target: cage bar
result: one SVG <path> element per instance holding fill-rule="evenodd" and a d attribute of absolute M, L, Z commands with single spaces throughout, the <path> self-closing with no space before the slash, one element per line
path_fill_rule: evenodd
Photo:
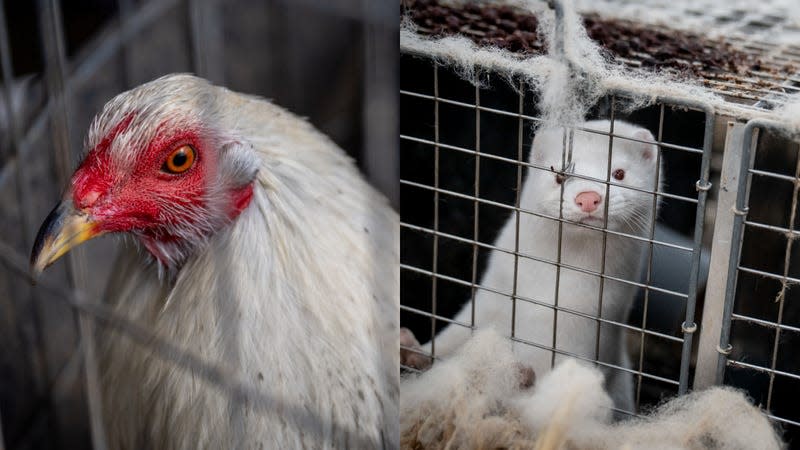
<path fill-rule="evenodd" d="M 40 0 L 38 4 L 44 49 L 44 71 L 50 98 L 55 100 L 50 118 L 57 173 L 56 177 L 60 185 L 67 185 L 70 175 L 72 155 L 71 148 L 71 131 L 69 125 L 71 94 L 70 89 L 66 82 L 66 59 L 65 40 L 60 8 L 56 0 Z M 102 399 L 99 387 L 94 344 L 94 326 L 89 318 L 84 317 L 75 310 L 73 318 L 78 322 L 81 348 L 84 360 L 83 364 L 86 376 L 86 384 L 93 448 L 103 450 L 107 448 L 101 408 Z M 67 254 L 66 266 L 68 275 L 68 289 L 74 290 L 85 284 L 86 277 L 85 260 L 83 249 Z"/>
<path fill-rule="evenodd" d="M 767 411 L 773 411 L 776 376 L 791 380 L 800 381 L 800 374 L 777 368 L 782 333 L 799 333 L 800 328 L 783 323 L 786 302 L 785 292 L 800 279 L 789 275 L 790 269 L 796 266 L 791 259 L 795 233 L 794 225 L 797 209 L 800 174 L 800 160 L 796 161 L 792 177 L 753 168 L 760 148 L 760 141 L 766 131 L 789 134 L 784 124 L 770 119 L 751 119 L 744 127 L 736 195 L 736 204 L 733 210 L 733 225 L 731 243 L 731 254 L 728 265 L 723 322 L 717 349 L 719 355 L 716 370 L 716 383 L 725 382 L 726 367 L 742 368 L 755 373 L 762 373 L 768 377 L 764 405 Z M 788 228 L 764 224 L 749 219 L 749 208 L 753 191 L 753 178 L 767 176 L 792 183 L 792 192 L 789 213 Z M 772 321 L 735 312 L 740 274 L 750 274 L 780 283 L 780 289 L 774 302 L 778 304 L 777 313 Z M 780 233 L 786 237 L 782 271 L 778 273 L 744 266 L 742 262 L 742 248 L 748 227 Z M 748 362 L 744 359 L 750 357 L 746 349 L 738 350 L 731 343 L 732 325 L 736 322 L 750 323 L 773 333 L 766 364 L 756 360 Z M 769 417 L 784 425 L 799 426 L 797 422 L 770 412 Z"/>
<path fill-rule="evenodd" d="M 744 124 L 729 122 L 727 128 L 724 156 L 720 179 L 711 252 L 711 267 L 726 267 L 731 256 L 734 215 L 731 213 L 735 207 L 738 177 L 741 162 L 739 149 L 743 147 Z M 706 388 L 716 384 L 716 371 L 719 354 L 717 350 L 724 320 L 724 314 L 727 270 L 716 270 L 709 273 L 700 329 L 700 338 L 694 382 L 694 389 Z"/>

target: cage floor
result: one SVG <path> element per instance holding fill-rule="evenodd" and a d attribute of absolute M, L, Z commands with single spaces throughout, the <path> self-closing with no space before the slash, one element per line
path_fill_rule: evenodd
<path fill-rule="evenodd" d="M 800 46 L 792 45 L 778 46 L 774 44 L 752 42 L 737 38 L 727 40 L 707 38 L 699 34 L 671 29 L 663 26 L 647 25 L 590 14 L 582 16 L 588 35 L 597 42 L 617 61 L 635 69 L 664 71 L 679 77 L 694 79 L 733 102 L 752 105 L 762 108 L 770 108 L 783 102 L 786 96 L 800 92 L 800 77 L 794 76 L 800 68 Z M 523 57 L 545 53 L 547 44 L 541 41 L 537 32 L 538 21 L 534 14 L 506 5 L 483 5 L 469 4 L 457 7 L 441 3 L 437 0 L 407 0 L 403 2 L 405 16 L 415 24 L 420 34 L 432 36 L 463 35 L 479 45 L 505 49 Z"/>

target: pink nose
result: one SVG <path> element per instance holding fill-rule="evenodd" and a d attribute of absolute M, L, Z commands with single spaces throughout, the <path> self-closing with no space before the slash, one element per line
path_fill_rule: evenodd
<path fill-rule="evenodd" d="M 580 207 L 583 212 L 592 212 L 596 210 L 602 199 L 600 195 L 593 191 L 586 191 L 578 194 L 575 198 L 575 203 Z"/>

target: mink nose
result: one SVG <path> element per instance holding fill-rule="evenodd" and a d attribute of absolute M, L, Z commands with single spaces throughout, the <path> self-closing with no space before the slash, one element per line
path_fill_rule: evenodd
<path fill-rule="evenodd" d="M 596 210 L 602 199 L 600 195 L 596 192 L 592 191 L 586 191 L 578 194 L 575 198 L 575 202 L 581 209 L 584 212 L 590 213 Z"/>

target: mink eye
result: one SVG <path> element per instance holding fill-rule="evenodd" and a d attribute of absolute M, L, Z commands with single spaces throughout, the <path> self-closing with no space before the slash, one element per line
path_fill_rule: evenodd
<path fill-rule="evenodd" d="M 555 176 L 555 180 L 557 184 L 561 185 L 566 178 L 566 176 L 565 175 L 558 173 L 556 173 Z M 550 170 L 554 172 L 556 172 L 556 169 L 553 167 L 555 166 L 550 166 Z"/>
<path fill-rule="evenodd" d="M 616 169 L 613 173 L 613 177 L 617 180 L 623 180 L 625 176 L 625 171 L 622 169 Z"/>
<path fill-rule="evenodd" d="M 161 170 L 168 173 L 179 174 L 188 170 L 194 163 L 196 155 L 194 148 L 189 145 L 183 145 L 170 153 L 163 165 Z"/>

